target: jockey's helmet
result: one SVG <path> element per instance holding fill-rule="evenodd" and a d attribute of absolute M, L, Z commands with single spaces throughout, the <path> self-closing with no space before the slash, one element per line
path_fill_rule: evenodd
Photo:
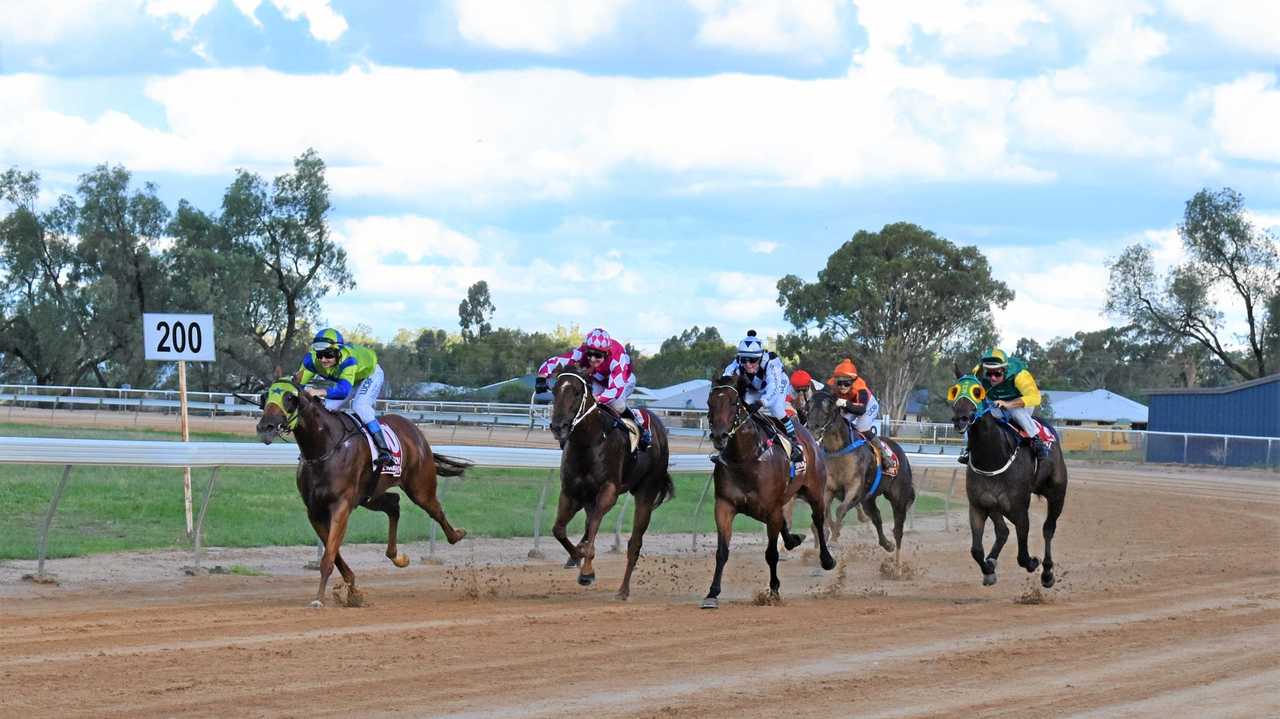
<path fill-rule="evenodd" d="M 802 369 L 798 369 L 791 374 L 790 381 L 792 387 L 798 390 L 803 389 L 808 389 L 812 387 L 812 378 L 809 372 Z"/>
<path fill-rule="evenodd" d="M 984 354 L 981 360 L 981 366 L 985 369 L 995 369 L 1006 368 L 1008 364 L 1008 358 L 1004 351 L 998 348 L 990 348 Z"/>
<path fill-rule="evenodd" d="M 612 345 L 612 338 L 603 328 L 595 328 L 589 332 L 584 341 L 584 346 L 588 349 L 608 353 Z"/>
<path fill-rule="evenodd" d="M 747 331 L 747 336 L 740 341 L 737 346 L 737 355 L 740 360 L 758 360 L 762 358 L 765 352 L 763 344 L 760 339 L 758 339 L 756 331 L 753 329 Z"/>
<path fill-rule="evenodd" d="M 344 341 L 340 332 L 333 328 L 325 328 L 318 332 L 314 337 L 311 345 L 312 351 L 320 352 L 331 349 L 341 349 L 344 345 Z"/>

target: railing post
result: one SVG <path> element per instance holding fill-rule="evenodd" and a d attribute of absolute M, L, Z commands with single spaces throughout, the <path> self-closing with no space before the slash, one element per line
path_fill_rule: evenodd
<path fill-rule="evenodd" d="M 533 548 L 529 551 L 527 557 L 535 559 L 540 559 L 545 558 L 545 554 L 539 548 L 540 541 L 541 529 L 547 493 L 551 478 L 554 476 L 556 470 L 552 469 L 547 474 L 543 481 L 540 489 L 538 502 L 534 515 L 533 538 Z"/>
<path fill-rule="evenodd" d="M 192 533 L 193 537 L 193 565 L 188 574 L 198 574 L 201 570 L 201 563 L 203 524 L 211 498 L 216 480 L 221 467 L 215 466 L 212 470 L 199 513 Z"/>
<path fill-rule="evenodd" d="M 714 477 L 714 471 L 708 477 L 695 508 L 693 516 L 692 540 L 691 549 L 696 552 L 699 531 L 698 528 L 698 518 L 701 508 Z"/>
<path fill-rule="evenodd" d="M 616 521 L 614 535 L 614 543 L 610 553 L 619 553 L 621 550 L 621 531 L 623 520 L 627 507 L 630 498 L 630 494 L 624 494 L 621 502 L 614 506 L 618 509 L 618 515 Z"/>
<path fill-rule="evenodd" d="M 59 482 L 56 487 L 49 506 L 43 521 L 38 539 L 37 556 L 37 572 L 33 580 L 40 583 L 48 581 L 45 571 L 45 564 L 47 555 L 48 535 L 58 504 L 67 484 L 73 466 L 68 464 L 64 466 L 64 471 Z"/>

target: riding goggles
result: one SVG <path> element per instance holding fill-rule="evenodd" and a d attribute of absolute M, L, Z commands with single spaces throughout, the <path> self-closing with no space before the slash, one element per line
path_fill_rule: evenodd
<path fill-rule="evenodd" d="M 739 364 L 759 363 L 761 359 L 759 356 L 743 356 L 739 355 L 738 360 Z"/>
<path fill-rule="evenodd" d="M 317 357 L 322 358 L 335 359 L 339 357 L 341 353 L 341 349 L 330 345 L 328 345 L 323 348 L 314 350 Z"/>
<path fill-rule="evenodd" d="M 598 350 L 587 350 L 584 354 L 586 358 L 591 359 L 603 359 L 606 357 L 606 353 Z"/>
<path fill-rule="evenodd" d="M 837 387 L 846 388 L 852 387 L 853 383 L 854 383 L 852 379 L 840 379 L 835 382 Z"/>

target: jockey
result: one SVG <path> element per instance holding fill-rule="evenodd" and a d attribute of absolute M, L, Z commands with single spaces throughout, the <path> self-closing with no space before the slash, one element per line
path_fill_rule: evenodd
<path fill-rule="evenodd" d="M 327 410 L 335 411 L 349 403 L 371 436 L 378 452 L 375 463 L 381 466 L 390 465 L 393 460 L 374 410 L 373 404 L 380 394 L 384 379 L 384 374 L 372 349 L 344 342 L 342 335 L 335 328 L 324 328 L 312 340 L 311 348 L 293 378 L 296 383 L 305 385 L 316 377 L 335 382 L 328 390 L 312 387 L 305 387 L 306 394 L 324 399 Z"/>
<path fill-rule="evenodd" d="M 620 416 L 629 417 L 636 422 L 641 432 L 638 451 L 646 451 L 652 438 L 643 413 L 632 411 L 627 405 L 627 399 L 636 389 L 636 377 L 632 372 L 631 359 L 622 344 L 612 338 L 604 329 L 597 328 L 589 332 L 582 344 L 577 348 L 565 353 L 551 357 L 540 366 L 535 383 L 535 392 L 542 393 L 548 391 L 547 377 L 560 368 L 571 365 L 589 369 L 593 393 L 598 404 L 606 405 Z"/>
<path fill-rule="evenodd" d="M 840 407 L 847 418 L 858 432 L 868 436 L 874 434 L 875 423 L 878 418 L 879 408 L 878 402 L 870 391 L 866 382 L 859 374 L 856 366 L 850 358 L 846 358 L 834 368 L 828 383 L 833 386 L 836 397 L 836 405 Z"/>
<path fill-rule="evenodd" d="M 804 422 L 807 408 L 813 392 L 824 388 L 823 384 L 814 380 L 808 372 L 802 369 L 796 369 L 790 377 L 790 393 L 787 399 L 800 417 L 801 421 Z"/>
<path fill-rule="evenodd" d="M 789 384 L 781 359 L 771 352 L 766 352 L 755 330 L 749 330 L 746 337 L 738 343 L 736 358 L 724 369 L 723 376 L 738 376 L 746 386 L 742 400 L 753 411 L 760 410 L 766 415 L 779 419 L 792 442 L 790 459 L 798 473 L 805 470 L 804 454 L 797 436 L 793 417 L 796 411 L 787 405 L 786 397 Z"/>
<path fill-rule="evenodd" d="M 1039 436 L 1039 430 L 1032 411 L 1042 403 L 1041 395 L 1034 378 L 1027 369 L 1025 361 L 1018 357 L 1008 357 L 1002 349 L 992 348 L 985 352 L 978 366 L 974 367 L 973 374 L 977 376 L 987 392 L 987 396 L 995 406 L 1004 410 L 1009 416 L 1031 439 L 1032 446 L 1039 457 L 1044 460 L 1050 456 L 1050 449 Z M 967 451 L 959 458 L 962 463 L 968 463 Z"/>

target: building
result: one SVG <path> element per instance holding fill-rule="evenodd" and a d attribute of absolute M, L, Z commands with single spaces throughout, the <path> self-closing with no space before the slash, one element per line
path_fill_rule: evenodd
<path fill-rule="evenodd" d="M 1050 390 L 1041 392 L 1048 400 L 1052 415 L 1052 423 L 1056 426 L 1097 426 L 1128 425 L 1134 429 L 1145 429 L 1148 422 L 1148 407 L 1128 398 L 1105 389 L 1098 389 L 1093 391 L 1081 392 Z"/>
<path fill-rule="evenodd" d="M 1153 432 L 1186 433 L 1186 435 L 1152 435 L 1147 440 L 1147 461 L 1280 467 L 1280 373 L 1222 388 L 1190 388 L 1149 390 L 1149 429 Z"/>

